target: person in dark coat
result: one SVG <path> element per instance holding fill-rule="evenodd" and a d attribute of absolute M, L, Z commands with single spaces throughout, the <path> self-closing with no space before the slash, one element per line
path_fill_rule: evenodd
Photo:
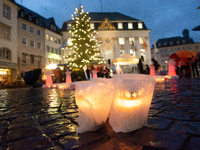
<path fill-rule="evenodd" d="M 150 74 L 150 69 L 148 65 L 146 65 L 145 72 L 146 74 Z"/>
<path fill-rule="evenodd" d="M 158 75 L 158 70 L 160 66 L 158 62 L 158 61 L 153 58 L 151 60 L 153 63 L 154 68 L 155 66 L 155 74 Z"/>
<path fill-rule="evenodd" d="M 197 65 L 199 61 L 198 58 L 194 58 L 193 62 L 191 63 L 193 76 L 194 78 L 195 76 L 199 77 L 199 74 Z M 195 72 L 196 72 L 196 73 L 195 74 Z"/>
<path fill-rule="evenodd" d="M 89 81 L 90 79 L 90 71 L 89 67 L 87 67 L 86 72 L 88 79 Z"/>
<path fill-rule="evenodd" d="M 143 66 L 144 57 L 142 55 L 141 58 L 139 60 L 138 67 L 140 75 L 141 74 L 145 74 L 145 72 Z"/>

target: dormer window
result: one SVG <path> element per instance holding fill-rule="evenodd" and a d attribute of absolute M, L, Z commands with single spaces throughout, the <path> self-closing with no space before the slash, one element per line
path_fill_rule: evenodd
<path fill-rule="evenodd" d="M 128 23 L 128 29 L 133 29 L 133 24 L 132 23 Z"/>
<path fill-rule="evenodd" d="M 164 42 L 164 46 L 168 45 L 167 44 L 167 42 Z"/>
<path fill-rule="evenodd" d="M 56 26 L 54 26 L 54 31 L 56 31 Z"/>
<path fill-rule="evenodd" d="M 182 43 L 185 43 L 185 40 L 182 40 Z"/>
<path fill-rule="evenodd" d="M 53 29 L 53 25 L 51 23 L 50 28 L 52 31 Z"/>
<path fill-rule="evenodd" d="M 23 16 L 24 18 L 24 12 L 22 10 L 20 14 L 22 18 Z"/>
<path fill-rule="evenodd" d="M 170 45 L 173 45 L 173 42 L 170 42 Z"/>
<path fill-rule="evenodd" d="M 180 41 L 177 41 L 177 44 L 180 44 Z"/>
<path fill-rule="evenodd" d="M 161 46 L 161 43 L 158 43 L 158 46 Z"/>
<path fill-rule="evenodd" d="M 142 23 L 138 23 L 138 29 L 143 29 L 143 24 Z"/>
<path fill-rule="evenodd" d="M 68 30 L 72 29 L 72 25 L 71 24 L 67 24 L 67 28 Z"/>
<path fill-rule="evenodd" d="M 37 17 L 36 19 L 36 24 L 40 23 L 39 22 L 39 19 Z"/>
<path fill-rule="evenodd" d="M 123 24 L 122 23 L 118 23 L 118 29 L 123 29 Z"/>
<path fill-rule="evenodd" d="M 29 21 L 32 21 L 32 17 L 33 16 L 29 15 Z"/>

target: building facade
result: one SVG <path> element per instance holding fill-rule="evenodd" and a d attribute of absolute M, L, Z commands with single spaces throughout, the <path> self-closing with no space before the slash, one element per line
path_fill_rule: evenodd
<path fill-rule="evenodd" d="M 0 3 L 0 82 L 12 82 L 16 80 L 17 68 L 17 23 L 17 10 L 18 8 L 13 1 L 5 0 L 1 0 Z"/>
<path fill-rule="evenodd" d="M 113 60 L 119 57 L 124 55 L 126 53 L 139 58 L 144 55 L 144 64 L 150 64 L 151 60 L 150 44 L 149 39 L 149 34 L 150 30 L 146 27 L 144 22 L 128 16 L 124 15 L 120 13 L 90 13 L 87 15 L 91 18 L 90 23 L 90 28 L 95 30 L 99 33 L 95 36 L 97 40 L 100 44 L 99 50 L 101 50 L 101 56 L 104 57 L 108 66 L 113 69 L 114 67 Z M 71 30 L 71 25 L 74 23 L 72 20 L 64 22 L 62 27 L 61 32 L 63 36 L 63 40 L 68 40 L 71 35 L 69 32 L 70 28 Z M 126 72 L 131 72 L 134 67 L 135 73 L 137 69 L 136 70 L 137 65 L 136 64 L 134 65 L 125 66 L 121 69 L 126 70 Z M 68 51 L 66 51 L 65 55 L 68 55 Z M 144 44 L 145 41 L 146 47 Z"/>
<path fill-rule="evenodd" d="M 41 68 L 43 73 L 48 64 L 53 63 L 57 64 L 61 63 L 61 54 L 57 49 L 61 44 L 62 40 L 62 36 L 60 34 L 60 29 L 56 24 L 53 18 L 49 18 L 47 19 L 32 11 L 18 4 L 17 4 L 19 8 L 18 15 L 17 23 L 18 27 L 17 38 L 17 55 L 18 63 L 17 67 L 19 76 L 20 75 L 22 75 L 27 71 L 39 68 Z M 51 58 L 51 56 L 53 57 L 54 56 L 56 58 Z M 58 59 L 59 61 L 56 60 Z"/>
<path fill-rule="evenodd" d="M 167 38 L 159 39 L 156 43 L 156 45 L 157 49 L 154 48 L 154 44 L 153 47 L 151 50 L 151 53 L 152 57 L 156 59 L 159 63 L 161 66 L 160 70 L 168 70 L 168 67 L 167 62 L 170 55 L 177 52 L 178 50 L 182 50 L 185 49 L 190 51 L 199 52 L 200 52 L 200 43 L 194 43 L 193 38 L 192 40 L 189 36 L 189 32 L 186 28 L 184 31 L 183 29 L 183 37 L 178 36 L 176 37 Z"/>

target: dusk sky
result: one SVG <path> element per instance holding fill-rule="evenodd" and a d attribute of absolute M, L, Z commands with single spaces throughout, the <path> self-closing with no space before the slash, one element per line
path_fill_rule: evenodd
<path fill-rule="evenodd" d="M 151 46 L 153 43 L 153 38 L 155 38 L 155 41 L 162 38 L 168 38 L 178 36 L 183 36 L 182 31 L 187 28 L 190 32 L 190 37 L 193 38 L 194 42 L 200 42 L 200 31 L 193 31 L 192 29 L 200 24 L 200 9 L 196 9 L 200 6 L 200 0 L 15 0 L 16 2 L 46 18 L 54 17 L 56 24 L 61 28 L 64 21 L 67 21 L 71 19 L 71 15 L 75 13 L 75 8 L 79 7 L 80 3 L 83 7 L 84 11 L 93 12 L 118 12 L 140 20 L 143 20 L 147 28 L 151 30 L 150 35 L 150 40 Z"/>

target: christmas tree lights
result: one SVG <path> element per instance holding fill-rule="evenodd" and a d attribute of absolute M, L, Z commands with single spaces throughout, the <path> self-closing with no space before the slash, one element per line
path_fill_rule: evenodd
<path fill-rule="evenodd" d="M 79 69 L 88 65 L 91 63 L 95 62 L 99 64 L 105 63 L 105 60 L 101 57 L 99 56 L 100 52 L 98 49 L 100 45 L 95 39 L 95 35 L 99 33 L 92 29 L 90 29 L 90 24 L 89 20 L 91 19 L 88 15 L 89 13 L 83 11 L 83 6 L 80 6 L 78 10 L 78 8 L 74 9 L 77 11 L 75 12 L 76 16 L 72 14 L 72 20 L 76 21 L 74 22 L 76 23 L 72 25 L 72 29 L 68 31 L 70 32 L 72 36 L 69 38 L 68 43 L 67 49 L 69 49 L 71 53 L 67 56 L 66 57 L 69 64 L 70 69 Z"/>

